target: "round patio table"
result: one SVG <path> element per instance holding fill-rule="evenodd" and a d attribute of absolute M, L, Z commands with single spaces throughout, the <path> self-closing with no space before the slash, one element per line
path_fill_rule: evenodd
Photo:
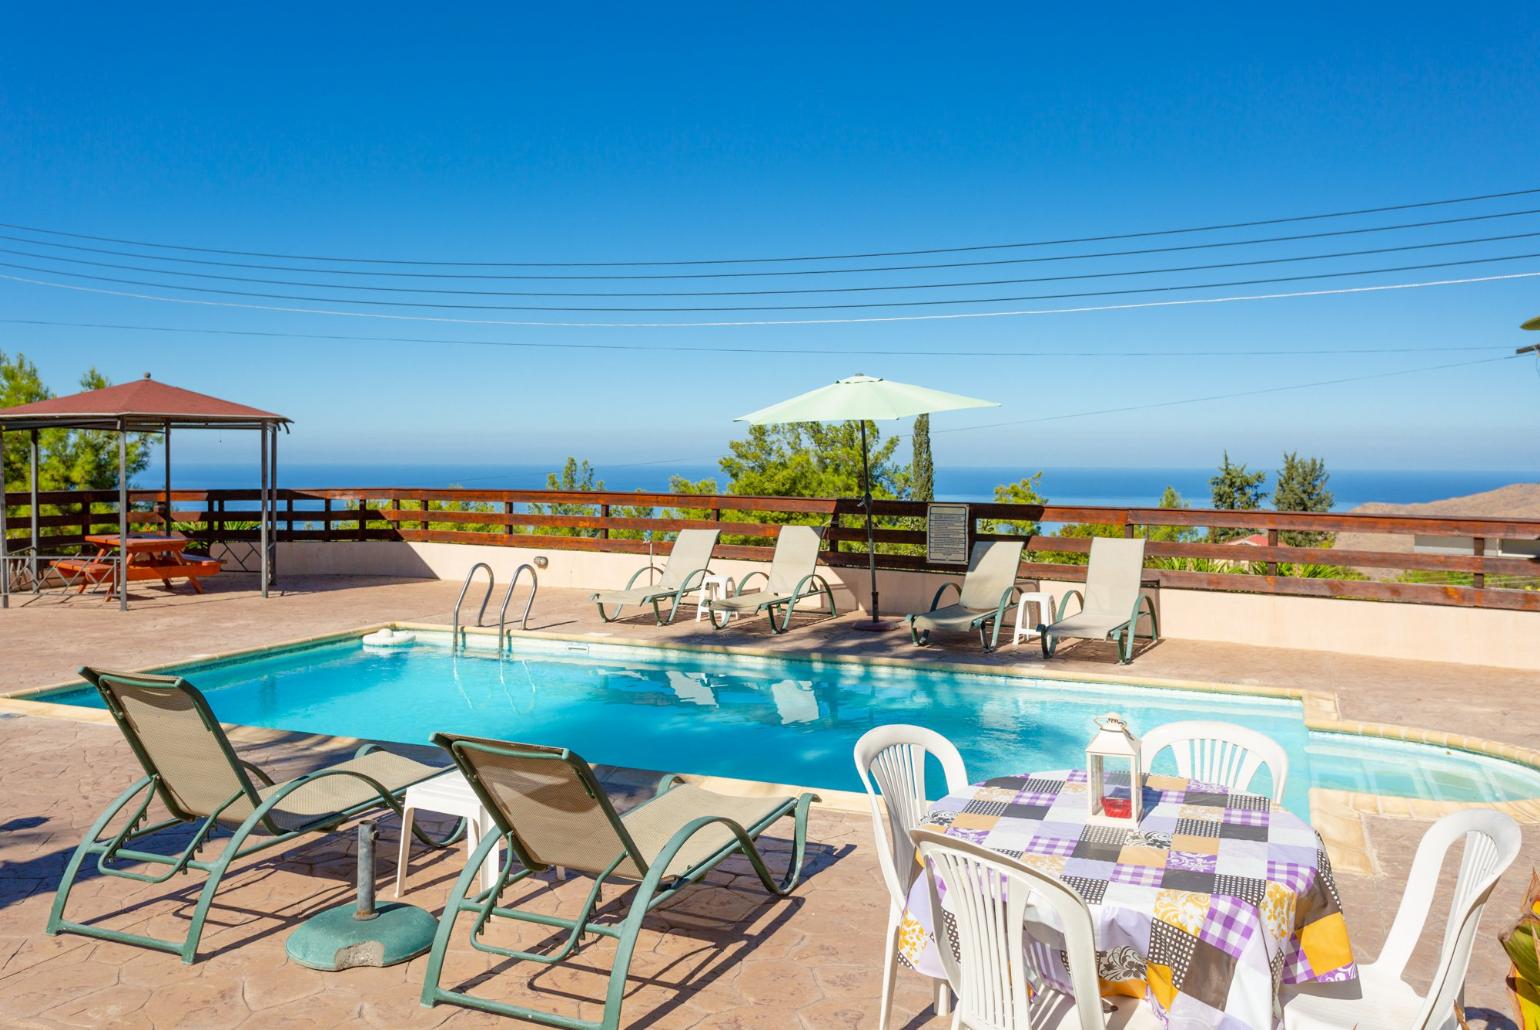
<path fill-rule="evenodd" d="M 1143 816 L 1136 830 L 1091 824 L 1084 769 L 994 778 L 934 803 L 924 827 L 984 846 L 1060 877 L 1086 901 L 1093 917 L 1103 994 L 1144 997 L 1170 1027 L 1275 1028 L 1282 1025 L 1279 986 L 1356 980 L 1358 975 L 1329 860 L 1316 833 L 1307 823 L 1266 799 L 1174 776 L 1148 775 L 1143 785 Z M 926 879 L 921 875 L 911 889 L 900 932 L 900 954 L 907 964 L 932 977 L 944 977 Z M 1026 945 L 1031 967 L 1055 989 L 1070 991 L 1059 932 L 1029 911 Z M 943 883 L 940 887 L 943 932 L 956 937 Z"/>

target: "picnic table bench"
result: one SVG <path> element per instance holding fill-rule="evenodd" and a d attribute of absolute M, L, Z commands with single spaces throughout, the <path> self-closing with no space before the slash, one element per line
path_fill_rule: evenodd
<path fill-rule="evenodd" d="M 221 562 L 211 558 L 189 557 L 184 552 L 190 540 L 180 535 L 130 534 L 125 544 L 118 534 L 86 535 L 85 541 L 98 547 L 95 556 L 54 560 L 53 567 L 62 574 L 80 580 L 79 591 L 83 593 L 88 586 L 106 582 L 110 588 L 106 594 L 109 598 L 117 591 L 120 562 L 113 554 L 120 550 L 127 555 L 122 564 L 125 581 L 159 580 L 170 590 L 174 579 L 186 579 L 198 594 L 204 592 L 198 578 L 217 574 L 222 570 Z"/>

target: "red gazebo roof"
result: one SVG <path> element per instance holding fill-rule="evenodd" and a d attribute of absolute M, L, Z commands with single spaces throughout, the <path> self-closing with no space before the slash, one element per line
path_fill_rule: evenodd
<path fill-rule="evenodd" d="M 0 409 L 0 428 L 76 427 L 81 428 L 115 428 L 121 423 L 131 430 L 210 426 L 235 427 L 289 422 L 288 417 L 152 380 L 148 374 L 142 379 L 90 391 Z"/>

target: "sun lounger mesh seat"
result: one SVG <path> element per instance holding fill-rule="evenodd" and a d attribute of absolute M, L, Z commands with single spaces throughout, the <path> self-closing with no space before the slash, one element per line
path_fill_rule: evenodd
<path fill-rule="evenodd" d="M 1023 548 L 1021 541 L 982 541 L 974 544 L 964 581 L 960 589 L 954 581 L 943 584 L 933 599 L 930 612 L 909 615 L 912 641 L 918 645 L 926 645 L 932 632 L 968 633 L 978 630 L 984 651 L 992 651 L 997 644 L 1005 613 L 1018 593 L 1015 584 Z M 948 586 L 959 591 L 958 601 L 945 607 L 937 607 Z"/>
<path fill-rule="evenodd" d="M 1148 618 L 1150 640 L 1158 640 L 1158 622 L 1153 600 L 1142 591 L 1144 538 L 1097 538 L 1092 539 L 1085 591 L 1071 590 L 1061 599 L 1056 621 L 1042 627 L 1040 641 L 1044 658 L 1054 655 L 1059 638 L 1112 640 L 1118 645 L 1120 662 L 1131 663 L 1139 622 Z M 1082 609 L 1072 616 L 1065 617 L 1071 597 L 1079 598 Z"/>
<path fill-rule="evenodd" d="M 350 759 L 277 785 L 257 767 L 238 758 L 202 694 L 180 677 L 122 674 L 83 669 L 80 674 L 95 685 L 146 773 L 99 816 L 73 855 L 60 882 L 46 932 L 69 932 L 178 953 L 186 963 L 194 962 L 207 912 L 231 861 L 287 842 L 307 833 L 328 832 L 349 819 L 380 807 L 401 812 L 401 795 L 412 785 L 445 770 L 365 745 Z M 208 875 L 186 936 L 181 942 L 153 938 L 63 919 L 67 900 L 84 861 L 94 856 L 97 873 L 158 884 L 191 867 Z M 151 835 L 181 824 L 196 824 L 190 843 L 178 855 L 139 850 L 135 845 Z M 216 859 L 200 860 L 196 857 L 218 826 L 231 834 Z M 145 817 L 152 800 L 158 796 L 172 817 L 146 826 Z M 113 863 L 169 867 L 163 875 L 136 872 Z M 103 836 L 124 810 L 131 812 L 113 836 Z M 441 846 L 453 840 L 437 841 L 413 830 L 428 845 Z"/>
<path fill-rule="evenodd" d="M 698 588 L 702 580 L 709 572 L 709 563 L 718 538 L 717 530 L 686 529 L 679 532 L 657 581 L 648 585 L 636 586 L 642 576 L 659 570 L 650 565 L 637 570 L 622 590 L 595 591 L 589 598 L 597 607 L 602 619 L 607 622 L 616 621 L 625 605 L 651 604 L 658 624 L 672 623 L 684 596 L 690 591 Z M 658 603 L 665 599 L 669 600 L 671 605 L 667 621 L 662 615 Z M 606 612 L 606 605 L 615 608 L 613 613 Z"/>
<path fill-rule="evenodd" d="M 734 854 L 747 857 L 768 892 L 787 895 L 799 879 L 805 844 L 807 811 L 815 795 L 747 797 L 725 795 L 670 777 L 664 778 L 655 797 L 619 816 L 586 761 L 564 749 L 439 734 L 434 739 L 450 753 L 486 807 L 500 832 L 488 834 L 460 877 L 447 902 L 430 955 L 422 1000 L 425 1006 L 444 1001 L 554 1026 L 618 1028 L 630 960 L 644 916 Z M 507 959 L 553 964 L 569 957 L 585 934 L 609 936 L 618 942 L 602 1020 L 589 1022 L 499 1002 L 440 987 L 443 963 L 456 918 L 467 912 L 476 913 L 470 944 L 478 950 Z M 596 878 L 581 912 L 573 919 L 499 906 L 498 898 L 507 886 L 555 865 Z M 493 917 L 521 920 L 568 931 L 564 944 L 536 953 L 497 947 L 482 939 L 483 926 Z M 779 881 L 772 876 L 755 842 L 762 832 L 785 816 L 793 817 L 793 842 L 787 870 Z M 623 922 L 591 922 L 602 884 L 611 879 L 640 881 Z M 478 868 L 499 843 L 509 855 L 496 884 L 473 895 Z"/>
<path fill-rule="evenodd" d="M 773 632 L 781 633 L 789 629 L 796 604 L 803 599 L 825 595 L 830 617 L 837 615 L 832 591 L 824 577 L 817 573 L 816 566 L 822 536 L 819 530 L 808 526 L 785 526 L 779 531 L 769 573 L 754 571 L 737 583 L 737 592 L 728 597 L 711 599 L 708 606 L 714 628 L 723 628 L 729 624 L 729 615 L 749 616 L 765 609 Z M 744 590 L 745 584 L 755 576 L 764 576 L 767 582 L 762 589 Z M 781 608 L 783 612 L 779 625 L 776 618 L 776 608 Z"/>

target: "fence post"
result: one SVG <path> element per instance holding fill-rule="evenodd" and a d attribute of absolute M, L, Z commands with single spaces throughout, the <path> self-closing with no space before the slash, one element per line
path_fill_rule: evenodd
<path fill-rule="evenodd" d="M 508 520 L 503 528 L 506 535 L 514 535 L 515 526 L 512 520 L 515 510 L 515 503 L 511 501 L 503 501 L 503 511 Z"/>
<path fill-rule="evenodd" d="M 1278 546 L 1279 540 L 1279 531 L 1275 528 L 1267 530 L 1267 544 L 1269 548 Z M 1269 561 L 1267 564 L 1267 574 L 1270 576 L 1277 576 L 1279 569 L 1279 565 L 1277 561 Z"/>
<path fill-rule="evenodd" d="M 1475 557 L 1480 558 L 1484 557 L 1486 549 L 1486 537 L 1473 537 L 1473 553 Z M 1481 571 L 1473 572 L 1472 581 L 1472 586 L 1478 589 L 1485 588 L 1485 574 Z"/>
<path fill-rule="evenodd" d="M 359 496 L 358 501 L 357 540 L 362 541 L 366 539 L 367 528 L 366 523 L 366 513 L 368 505 L 368 498 Z"/>
<path fill-rule="evenodd" d="M 419 500 L 421 511 L 426 515 L 429 505 L 428 497 L 424 497 Z M 419 521 L 419 530 L 426 531 L 430 530 L 430 522 L 425 518 Z"/>
<path fill-rule="evenodd" d="M 598 535 L 599 539 L 609 539 L 610 533 L 607 521 L 610 516 L 610 505 L 602 502 L 599 506 L 599 517 L 607 523 L 600 528 Z"/>
<path fill-rule="evenodd" d="M 326 496 L 323 500 L 322 516 L 323 514 L 322 537 L 324 541 L 331 541 L 333 538 L 332 521 L 332 499 Z"/>

